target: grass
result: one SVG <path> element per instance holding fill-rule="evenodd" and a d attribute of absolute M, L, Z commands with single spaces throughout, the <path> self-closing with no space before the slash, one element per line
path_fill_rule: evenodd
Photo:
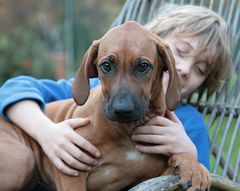
<path fill-rule="evenodd" d="M 225 115 L 224 114 L 220 114 L 219 116 L 215 118 L 214 122 L 209 129 L 209 135 L 212 142 L 212 146 L 216 146 L 216 148 L 222 153 L 220 154 L 225 160 L 225 162 L 227 162 L 234 173 L 237 173 L 237 177 L 238 181 L 240 181 L 239 164 L 237 164 L 237 161 L 240 154 L 240 126 L 239 122 L 240 120 L 231 116 L 231 115 L 227 117 L 221 117 Z M 219 163 L 219 160 L 216 159 L 212 153 L 210 160 L 210 171 L 214 173 L 222 176 L 226 176 L 226 174 L 223 170 Z M 209 122 L 210 114 L 208 114 L 205 118 L 207 123 Z"/>

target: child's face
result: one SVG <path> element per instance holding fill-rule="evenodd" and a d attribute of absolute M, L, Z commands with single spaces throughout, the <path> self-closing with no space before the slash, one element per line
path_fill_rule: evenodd
<path fill-rule="evenodd" d="M 203 83 L 207 76 L 207 60 L 208 56 L 205 54 L 198 55 L 200 54 L 194 54 L 194 51 L 198 50 L 198 39 L 197 37 L 185 38 L 187 37 L 175 38 L 171 38 L 167 37 L 165 39 L 169 46 L 172 52 L 175 59 L 177 72 L 180 78 L 181 84 L 181 94 L 182 98 L 188 98 L 195 90 L 199 88 L 202 83 Z"/>

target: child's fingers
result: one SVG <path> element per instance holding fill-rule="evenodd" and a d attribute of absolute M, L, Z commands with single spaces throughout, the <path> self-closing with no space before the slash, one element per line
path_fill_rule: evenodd
<path fill-rule="evenodd" d="M 138 151 L 145 153 L 152 154 L 160 154 L 169 155 L 170 152 L 169 151 L 170 149 L 165 145 L 157 145 L 149 146 L 137 144 L 135 147 Z"/>
<path fill-rule="evenodd" d="M 92 144 L 84 138 L 79 135 L 80 134 L 75 133 L 71 135 L 71 141 L 76 145 L 82 149 L 88 152 L 93 155 L 93 156 L 97 158 L 100 157 L 101 154 L 99 150 Z"/>
<path fill-rule="evenodd" d="M 158 126 L 154 125 L 144 125 L 146 126 L 141 126 L 137 127 L 133 132 L 132 130 L 132 134 L 162 134 L 164 133 L 166 128 L 159 125 Z"/>
<path fill-rule="evenodd" d="M 172 143 L 174 141 L 173 138 L 169 137 L 165 135 L 159 135 L 143 134 L 135 134 L 137 135 L 132 135 L 132 137 L 131 137 L 133 141 L 138 142 L 145 143 L 157 145 L 172 145 L 169 143 Z"/>
<path fill-rule="evenodd" d="M 59 170 L 63 173 L 71 176 L 78 176 L 79 172 L 78 171 L 71 168 L 63 162 L 60 158 L 56 157 L 52 157 L 52 158 L 50 157 L 51 160 L 58 170 Z"/>
<path fill-rule="evenodd" d="M 77 128 L 85 126 L 89 124 L 90 123 L 90 119 L 88 118 L 72 118 L 74 119 L 69 119 L 64 121 L 64 123 L 65 123 L 70 126 L 70 127 L 74 129 Z"/>
<path fill-rule="evenodd" d="M 172 120 L 170 120 L 167 118 L 163 116 L 156 116 L 154 117 L 147 122 L 146 125 L 150 125 L 163 126 L 168 126 L 171 121 Z"/>
<path fill-rule="evenodd" d="M 75 145 L 71 143 L 65 146 L 66 151 L 72 156 L 79 161 L 85 163 L 87 165 L 89 165 L 94 166 L 92 165 L 97 165 L 97 161 L 96 159 L 92 157 L 81 149 L 79 148 Z M 80 170 L 82 170 L 81 167 Z"/>
<path fill-rule="evenodd" d="M 92 168 L 88 165 L 80 161 L 79 161 L 76 159 L 70 154 L 67 152 L 63 151 L 59 153 L 59 158 L 67 164 L 68 169 L 67 169 L 64 165 L 64 170 L 70 170 L 69 169 L 70 168 L 72 170 L 76 169 L 80 170 L 84 170 L 87 171 L 91 169 Z"/>
<path fill-rule="evenodd" d="M 74 132 L 70 134 L 70 140 L 76 145 L 82 149 L 88 152 L 94 156 L 95 157 L 100 157 L 100 151 L 92 144 L 80 135 L 75 132 Z M 85 126 L 89 124 L 90 123 L 90 119 L 88 118 L 73 118 L 75 119 L 70 119 L 63 122 L 72 128 L 77 128 Z M 79 158 L 78 156 L 77 158 Z"/>
<path fill-rule="evenodd" d="M 166 113 L 166 117 L 172 121 L 176 123 L 181 123 L 181 122 L 178 118 L 175 113 L 167 109 L 165 115 Z"/>
<path fill-rule="evenodd" d="M 137 141 L 146 143 L 157 144 L 161 144 L 162 142 L 161 136 L 157 135 L 143 134 L 140 134 L 136 135 L 132 135 L 132 139 L 133 141 Z"/>

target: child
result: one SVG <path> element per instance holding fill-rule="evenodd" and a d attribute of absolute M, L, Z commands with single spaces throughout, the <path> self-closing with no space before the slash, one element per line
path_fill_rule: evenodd
<path fill-rule="evenodd" d="M 78 170 L 89 170 L 92 166 L 97 164 L 97 158 L 101 155 L 97 148 L 75 132 L 72 129 L 87 125 L 90 121 L 89 119 L 72 119 L 56 124 L 51 121 L 45 116 L 43 112 L 45 104 L 53 101 L 72 97 L 71 88 L 73 79 L 56 81 L 48 80 L 39 80 L 25 76 L 21 76 L 9 80 L 0 88 L 0 109 L 2 116 L 16 124 L 38 142 L 44 151 L 59 170 L 70 175 L 78 175 Z M 160 12 L 146 27 L 161 37 L 168 43 L 171 50 L 176 61 L 176 66 L 181 82 L 181 91 L 182 99 L 187 99 L 193 92 L 206 90 L 212 91 L 217 89 L 229 70 L 231 61 L 230 42 L 227 25 L 223 19 L 213 12 L 205 8 L 189 5 L 184 6 L 166 6 Z M 207 130 L 205 126 L 204 121 L 199 112 L 189 104 L 181 103 L 176 109 L 176 114 L 172 112 L 167 112 L 165 117 L 159 116 L 153 118 L 146 124 L 137 128 L 133 133 L 132 138 L 137 143 L 136 147 L 140 152 L 170 155 L 174 153 L 185 152 L 190 152 L 194 153 L 200 162 L 209 168 L 209 142 Z M 100 84 L 99 79 L 90 79 L 91 88 Z M 147 146 L 138 142 L 153 143 Z M 163 83 L 167 85 L 167 73 Z M 91 155 L 85 154 L 87 150 Z"/>

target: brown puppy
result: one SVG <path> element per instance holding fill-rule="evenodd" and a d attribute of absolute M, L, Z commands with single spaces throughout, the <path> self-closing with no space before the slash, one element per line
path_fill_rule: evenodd
<path fill-rule="evenodd" d="M 208 188 L 209 178 L 208 172 L 203 166 L 199 164 L 193 156 L 187 153 L 177 154 L 168 158 L 161 155 L 151 155 L 138 152 L 134 147 L 135 143 L 131 139 L 131 133 L 136 126 L 144 123 L 156 115 L 164 115 L 167 108 L 173 110 L 180 101 L 180 87 L 173 57 L 167 45 L 157 36 L 134 22 L 129 22 L 109 31 L 99 40 L 94 42 L 85 55 L 83 62 L 76 76 L 73 86 L 73 95 L 75 102 L 71 99 L 47 104 L 46 113 L 54 122 L 59 122 L 69 118 L 88 117 L 92 120 L 88 127 L 75 130 L 96 146 L 103 153 L 98 165 L 88 172 L 81 172 L 79 176 L 75 177 L 65 175 L 57 170 L 44 154 L 38 144 L 23 132 L 0 119 L 0 149 L 6 149 L 6 156 L 10 157 L 9 152 L 10 148 L 19 157 L 25 157 L 21 164 L 15 165 L 17 175 L 4 177 L 16 189 L 22 188 L 35 177 L 34 171 L 39 175 L 40 180 L 52 188 L 56 187 L 60 191 L 116 191 L 154 177 L 166 174 L 172 174 L 176 166 L 183 182 L 192 181 L 192 186 L 189 190 L 197 188 Z M 89 91 L 88 78 L 98 76 L 103 84 Z M 170 76 L 169 85 L 165 96 L 162 86 L 163 71 L 168 71 Z M 11 170 L 10 166 L 15 162 L 11 157 L 0 162 L 0 167 Z M 7 187 L 1 190 L 14 190 Z"/>

